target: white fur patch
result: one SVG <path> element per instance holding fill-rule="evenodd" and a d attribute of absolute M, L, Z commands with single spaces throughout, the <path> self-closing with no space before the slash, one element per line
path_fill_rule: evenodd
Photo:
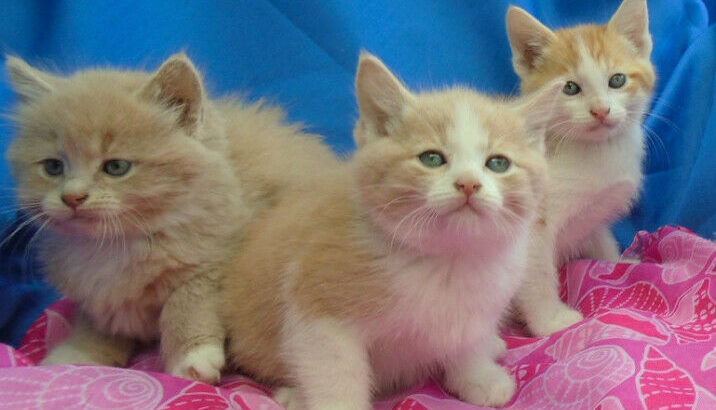
<path fill-rule="evenodd" d="M 170 374 L 177 376 L 196 380 L 211 384 L 215 384 L 220 380 L 221 370 L 225 363 L 225 355 L 223 346 L 216 344 L 202 344 L 191 349 L 174 363 L 169 363 L 167 367 Z"/>
<path fill-rule="evenodd" d="M 446 369 L 445 380 L 446 387 L 452 391 L 456 392 L 461 399 L 478 406 L 501 406 L 507 403 L 514 395 L 516 388 L 515 381 L 506 370 L 492 360 L 489 355 L 472 357 L 457 363 Z"/>

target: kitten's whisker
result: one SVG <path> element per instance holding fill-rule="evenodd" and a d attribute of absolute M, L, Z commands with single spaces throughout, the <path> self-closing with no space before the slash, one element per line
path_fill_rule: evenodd
<path fill-rule="evenodd" d="M 96 260 L 94 259 L 99 256 L 104 246 L 105 236 L 106 234 L 105 215 L 102 214 L 100 220 L 96 223 L 98 223 L 102 230 L 102 234 L 99 238 L 95 236 L 94 239 L 94 247 L 89 257 L 89 262 L 92 263 Z"/>
<path fill-rule="evenodd" d="M 410 220 L 409 218 L 409 224 L 407 227 L 409 228 L 407 234 L 403 235 L 402 241 L 404 245 L 407 238 L 411 238 L 418 221 L 420 220 L 420 216 L 422 215 L 423 211 L 424 210 L 420 209 L 420 212 L 416 213 Z"/>
<path fill-rule="evenodd" d="M 563 145 L 566 145 L 575 140 L 577 135 L 576 134 L 578 130 L 577 127 L 573 127 L 566 130 L 561 136 L 561 138 L 555 150 L 555 156 L 561 156 L 561 149 Z"/>
<path fill-rule="evenodd" d="M 116 257 L 119 258 L 121 250 L 120 245 L 122 245 L 122 243 L 120 243 L 120 239 L 122 239 L 120 236 L 120 230 L 118 226 L 117 225 L 116 217 L 114 215 L 110 215 L 109 220 L 111 224 L 112 228 L 112 233 L 113 237 L 116 241 L 116 248 L 113 248 L 113 251 L 116 251 Z"/>
<path fill-rule="evenodd" d="M 99 222 L 101 226 L 102 230 L 102 234 L 100 239 L 99 244 L 96 248 L 101 250 L 102 249 L 104 244 L 107 227 L 106 226 L 106 217 L 103 213 L 101 216 L 101 220 Z"/>
<path fill-rule="evenodd" d="M 422 195 L 418 195 L 417 194 L 413 195 L 401 196 L 394 199 L 385 204 L 380 205 L 372 208 L 372 210 L 383 210 L 389 207 L 394 204 L 404 202 L 408 202 L 417 199 L 422 199 L 423 197 Z"/>
<path fill-rule="evenodd" d="M 669 126 L 673 129 L 681 133 L 682 131 L 679 126 L 669 118 L 657 113 L 653 111 L 648 111 L 644 112 L 639 110 L 626 110 L 627 114 L 631 119 L 633 123 L 643 122 L 650 118 L 661 121 L 664 124 Z"/>
<path fill-rule="evenodd" d="M 373 208 L 373 211 L 379 211 L 376 217 L 378 218 L 382 217 L 384 213 L 388 210 L 389 207 L 405 203 L 415 202 L 417 200 L 422 200 L 424 196 L 420 195 L 412 195 L 406 196 L 396 198 L 392 200 L 386 204 Z"/>
<path fill-rule="evenodd" d="M 36 210 L 41 208 L 41 203 L 39 202 L 29 202 L 31 203 L 17 204 L 9 204 L 0 208 L 0 209 L 7 210 L 23 211 L 24 210 Z M 1 197 L 0 197 L 1 200 L 3 198 Z"/>
<path fill-rule="evenodd" d="M 417 215 L 409 233 L 408 236 L 411 236 L 414 228 L 417 228 L 418 230 L 417 234 L 419 243 L 422 243 L 422 236 L 424 225 L 430 210 L 427 208 L 425 208 L 424 211 Z"/>
<path fill-rule="evenodd" d="M 403 189 L 409 191 L 415 191 L 415 186 L 409 184 L 397 182 L 391 183 L 383 182 L 379 182 L 381 183 L 369 184 L 361 185 L 361 187 L 366 188 L 392 188 Z"/>
<path fill-rule="evenodd" d="M 123 259 L 126 259 L 128 253 L 127 248 L 125 231 L 122 224 L 121 220 L 117 215 L 117 224 L 122 236 Z"/>
<path fill-rule="evenodd" d="M 668 166 L 671 162 L 671 160 L 668 149 L 663 141 L 657 133 L 646 125 L 642 124 L 647 138 L 647 142 L 653 142 L 655 147 L 660 148 L 663 152 L 666 157 Z"/>
<path fill-rule="evenodd" d="M 25 253 L 23 259 L 23 271 L 29 271 L 29 267 L 28 262 L 30 258 L 30 251 L 32 247 L 35 240 L 40 237 L 41 233 L 47 226 L 51 222 L 48 218 L 46 221 L 42 223 L 38 229 L 35 232 L 28 242 L 25 248 Z"/>
<path fill-rule="evenodd" d="M 26 217 L 26 220 L 19 225 L 15 230 L 1 241 L 0 242 L 0 249 L 11 239 L 22 230 L 29 225 L 38 220 L 46 216 L 47 215 L 43 212 L 30 217 Z"/>
<path fill-rule="evenodd" d="M 391 239 L 389 247 L 389 252 L 392 252 L 394 243 L 397 236 L 400 230 L 401 225 L 409 218 L 414 217 L 415 214 L 420 212 L 424 209 L 421 207 L 419 207 L 405 215 L 393 229 L 393 233 Z M 401 244 L 404 244 L 404 239 L 401 239 Z"/>
<path fill-rule="evenodd" d="M 663 106 L 670 109 L 673 109 L 677 108 L 675 106 L 670 103 L 672 102 L 663 97 L 659 96 L 656 96 L 651 98 L 652 105 L 658 105 Z"/>
<path fill-rule="evenodd" d="M 127 212 L 126 216 L 132 218 L 133 222 L 138 229 L 144 234 L 145 238 L 148 242 L 149 249 L 152 249 L 153 245 L 153 236 L 150 228 L 144 216 L 133 208 L 129 206 L 124 206 Z"/>

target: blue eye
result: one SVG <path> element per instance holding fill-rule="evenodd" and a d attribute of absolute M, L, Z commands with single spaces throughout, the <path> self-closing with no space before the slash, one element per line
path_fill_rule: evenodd
<path fill-rule="evenodd" d="M 572 96 L 578 94 L 581 90 L 581 89 L 578 84 L 572 81 L 568 81 L 564 86 L 563 89 L 563 93 L 567 95 Z"/>
<path fill-rule="evenodd" d="M 128 173 L 131 168 L 132 164 L 130 161 L 116 159 L 105 161 L 103 167 L 103 171 L 108 175 L 117 177 L 122 176 Z"/>
<path fill-rule="evenodd" d="M 609 80 L 609 87 L 612 88 L 616 89 L 620 88 L 625 84 L 626 80 L 626 75 L 621 73 L 617 73 L 612 76 Z"/>
<path fill-rule="evenodd" d="M 446 160 L 444 156 L 440 153 L 435 151 L 427 151 L 419 155 L 419 160 L 426 166 L 432 168 L 439 167 L 445 164 Z"/>
<path fill-rule="evenodd" d="M 50 176 L 59 176 L 63 174 L 64 170 L 64 166 L 62 161 L 58 159 L 53 158 L 49 158 L 42 161 L 45 172 Z"/>
<path fill-rule="evenodd" d="M 507 171 L 511 164 L 509 159 L 501 155 L 496 155 L 489 158 L 488 159 L 485 164 L 486 167 L 494 172 L 498 173 L 502 173 Z"/>

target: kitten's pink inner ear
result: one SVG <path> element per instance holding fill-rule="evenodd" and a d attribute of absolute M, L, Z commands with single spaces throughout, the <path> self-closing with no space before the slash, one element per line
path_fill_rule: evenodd
<path fill-rule="evenodd" d="M 181 55 L 170 58 L 162 65 L 142 91 L 142 95 L 157 102 L 179 110 L 179 125 L 193 130 L 201 119 L 203 110 L 204 91 L 201 78 L 194 66 L 187 57 Z"/>
<path fill-rule="evenodd" d="M 510 6 L 507 13 L 506 21 L 509 40 L 513 55 L 513 65 L 518 75 L 524 75 L 529 73 L 535 66 L 536 61 L 543 53 L 546 46 L 556 38 L 554 32 L 540 22 L 526 11 L 516 6 Z"/>
<path fill-rule="evenodd" d="M 399 117 L 405 104 L 412 95 L 407 89 L 377 57 L 366 53 L 361 55 L 356 77 L 356 92 L 362 121 L 367 122 L 380 134 L 386 134 L 386 124 L 392 119 Z"/>
<path fill-rule="evenodd" d="M 649 32 L 649 23 L 648 10 L 646 0 L 624 0 L 610 20 L 608 24 L 608 28 L 622 35 L 634 45 L 639 55 L 647 57 L 651 54 L 652 48 L 652 43 L 651 36 Z"/>

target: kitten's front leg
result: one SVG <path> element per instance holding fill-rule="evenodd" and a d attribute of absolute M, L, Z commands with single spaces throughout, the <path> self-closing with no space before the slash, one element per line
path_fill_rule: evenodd
<path fill-rule="evenodd" d="M 165 303 L 160 316 L 160 325 L 161 335 L 160 348 L 166 371 L 176 376 L 189 378 L 208 383 L 217 383 L 220 379 L 222 369 L 225 363 L 224 343 L 225 339 L 225 331 L 220 321 L 217 304 L 219 291 L 214 270 L 206 274 L 197 274 L 191 280 L 175 290 Z"/>
<path fill-rule="evenodd" d="M 88 318 L 81 312 L 76 312 L 74 324 L 69 337 L 53 349 L 48 354 L 39 364 L 44 365 L 51 365 L 77 363 L 105 365 L 105 366 L 124 367 L 128 362 L 132 352 L 134 344 L 132 340 L 125 338 L 107 335 L 102 333 L 93 327 Z"/>
<path fill-rule="evenodd" d="M 290 313 L 284 326 L 281 353 L 285 359 L 292 379 L 297 383 L 294 387 L 280 389 L 273 397 L 288 409 L 322 410 L 326 409 L 345 410 L 371 410 L 371 393 L 372 373 L 366 348 L 356 333 L 348 326 L 336 320 L 326 318 L 320 319 L 298 318 Z"/>
<path fill-rule="evenodd" d="M 538 226 L 533 233 L 530 243 L 529 256 L 525 278 L 522 283 L 514 300 L 527 325 L 533 334 L 537 336 L 546 336 L 575 324 L 583 319 L 582 314 L 563 303 L 559 297 L 559 285 L 557 275 L 557 269 L 554 263 L 554 239 L 546 230 L 540 230 Z"/>
<path fill-rule="evenodd" d="M 456 360 L 445 365 L 445 373 L 444 386 L 463 400 L 478 406 L 502 406 L 511 400 L 515 392 L 516 386 L 514 380 L 504 368 L 495 362 L 494 339 L 489 339 L 481 346 L 469 353 L 467 357 L 460 357 Z"/>
<path fill-rule="evenodd" d="M 618 242 L 607 225 L 600 227 L 585 240 L 581 247 L 580 256 L 584 258 L 601 260 L 605 261 L 616 262 L 620 261 L 620 255 Z"/>
<path fill-rule="evenodd" d="M 491 355 L 494 359 L 498 359 L 504 356 L 507 350 L 507 346 L 506 342 L 502 339 L 498 333 L 496 333 L 489 339 L 489 347 Z"/>

